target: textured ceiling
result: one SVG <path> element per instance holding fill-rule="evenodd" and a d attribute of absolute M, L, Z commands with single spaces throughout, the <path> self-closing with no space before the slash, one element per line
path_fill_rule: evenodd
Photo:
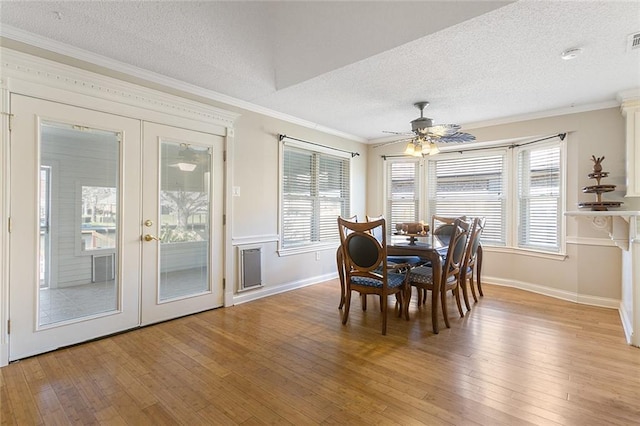
<path fill-rule="evenodd" d="M 420 115 L 412 103 L 427 99 L 431 104 L 424 112 L 436 122 L 467 124 L 499 120 L 545 111 L 615 102 L 618 93 L 640 87 L 640 49 L 627 50 L 627 36 L 640 31 L 640 2 L 636 1 L 404 1 L 300 2 L 96 1 L 65 2 L 0 1 L 0 33 L 5 45 L 15 40 L 80 58 L 90 53 L 117 71 L 137 69 L 152 80 L 160 75 L 230 97 L 364 139 L 382 141 L 386 131 L 410 131 L 410 121 Z M 568 62 L 560 58 L 561 51 L 575 47 L 583 47 L 583 54 Z"/>

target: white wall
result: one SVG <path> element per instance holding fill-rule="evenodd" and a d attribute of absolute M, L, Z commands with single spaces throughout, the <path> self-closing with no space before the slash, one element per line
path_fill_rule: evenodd
<path fill-rule="evenodd" d="M 486 248 L 483 267 L 483 277 L 486 282 L 514 286 L 567 299 L 617 308 L 621 297 L 621 250 L 615 247 L 606 234 L 593 228 L 588 221 L 572 218 L 566 218 L 567 258 L 532 256 L 525 252 Z M 595 201 L 595 194 L 582 194 L 581 187 L 596 184 L 586 176 L 592 171 L 591 156 L 604 157 L 603 168 L 611 174 L 600 183 L 617 185 L 616 191 L 603 195 L 603 199 L 625 201 L 625 124 L 619 108 L 604 109 L 479 128 L 465 129 L 475 135 L 479 142 L 499 141 L 525 137 L 538 137 L 568 132 L 567 139 L 567 195 L 565 211 L 578 210 L 577 203 L 581 201 Z M 370 148 L 368 176 L 367 207 L 369 211 L 382 211 L 383 201 L 383 162 L 381 155 L 402 155 L 402 143 L 380 148 Z"/>

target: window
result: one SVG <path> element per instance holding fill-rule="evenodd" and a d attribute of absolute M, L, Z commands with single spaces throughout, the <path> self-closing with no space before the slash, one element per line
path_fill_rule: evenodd
<path fill-rule="evenodd" d="M 113 187 L 93 186 L 88 186 L 82 185 L 81 190 L 81 246 L 83 251 L 90 251 L 104 249 L 112 249 L 116 247 L 116 233 L 117 223 L 116 219 L 117 207 L 117 188 Z"/>
<path fill-rule="evenodd" d="M 564 204 L 564 144 L 559 137 L 550 137 L 545 140 L 477 150 L 445 153 L 422 159 L 426 165 L 426 184 L 423 190 L 417 187 L 419 165 L 415 159 L 387 160 L 386 213 L 393 223 L 415 217 L 426 221 L 434 214 L 450 217 L 465 215 L 470 217 L 481 216 L 486 217 L 486 225 L 482 238 L 484 245 L 511 247 L 550 253 L 563 253 L 563 219 L 562 212 Z M 426 198 L 426 215 L 411 216 Z"/>
<path fill-rule="evenodd" d="M 560 147 L 558 143 L 551 146 L 530 146 L 518 148 L 518 217 L 519 221 L 518 234 L 518 247 L 558 252 L 560 251 L 560 243 L 559 238 L 561 211 L 561 198 Z"/>
<path fill-rule="evenodd" d="M 329 149 L 318 148 L 310 144 L 284 141 L 282 156 L 281 201 L 281 249 L 301 248 L 339 241 L 337 222 L 337 216 L 350 217 L 350 157 Z"/>
<path fill-rule="evenodd" d="M 486 226 L 483 232 L 483 242 L 495 245 L 506 245 L 506 218 L 507 214 L 506 185 L 505 173 L 506 149 L 484 153 L 468 154 L 451 154 L 438 156 L 428 162 L 428 218 L 435 214 L 446 217 L 467 216 L 473 217 L 477 216 L 486 218 Z"/>
<path fill-rule="evenodd" d="M 420 165 L 418 160 L 401 161 L 393 160 L 388 160 L 386 167 L 386 199 L 385 216 L 388 222 L 387 231 L 390 232 L 395 229 L 396 223 L 413 222 L 418 222 L 420 218 L 419 204 L 420 200 L 420 180 L 419 175 Z"/>

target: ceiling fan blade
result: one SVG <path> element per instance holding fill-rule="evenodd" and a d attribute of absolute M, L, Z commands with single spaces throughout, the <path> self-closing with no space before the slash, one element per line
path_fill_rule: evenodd
<path fill-rule="evenodd" d="M 413 132 L 402 132 L 388 131 L 384 131 L 383 129 L 382 133 L 386 133 L 398 135 L 403 136 L 409 136 L 413 135 Z"/>
<path fill-rule="evenodd" d="M 378 144 L 372 146 L 372 148 L 378 148 L 382 147 L 399 143 L 407 143 L 410 141 L 414 140 L 414 137 L 408 137 L 410 138 L 405 138 L 387 142 L 385 142 Z"/>
<path fill-rule="evenodd" d="M 458 132 L 461 128 L 461 126 L 456 124 L 441 124 L 439 125 L 435 125 L 427 129 L 429 134 L 440 136 L 449 136 L 454 134 Z"/>
<path fill-rule="evenodd" d="M 443 143 L 461 143 L 475 141 L 476 137 L 468 133 L 460 132 L 453 133 L 455 134 L 440 137 L 436 140 Z"/>

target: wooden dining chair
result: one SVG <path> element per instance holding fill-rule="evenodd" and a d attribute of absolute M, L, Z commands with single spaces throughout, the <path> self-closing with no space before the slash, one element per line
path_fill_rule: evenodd
<path fill-rule="evenodd" d="M 450 236 L 454 228 L 454 224 L 457 219 L 464 221 L 468 220 L 466 215 L 455 217 L 448 217 L 436 215 L 432 215 L 431 220 L 431 228 L 432 235 L 438 238 L 445 246 L 438 250 L 444 260 L 445 256 L 448 251 L 448 244 Z M 427 292 L 422 293 L 419 290 L 418 297 L 422 297 L 422 302 L 426 304 Z"/>
<path fill-rule="evenodd" d="M 411 289 L 415 286 L 418 290 L 418 305 L 420 306 L 422 301 L 421 292 L 432 291 L 432 322 L 434 334 L 439 332 L 438 315 L 438 300 L 440 302 L 446 327 L 450 328 L 447 308 L 446 295 L 449 290 L 453 290 L 460 316 L 464 316 L 461 305 L 458 282 L 460 270 L 464 257 L 469 225 L 460 219 L 456 219 L 453 223 L 445 259 L 435 270 L 433 266 L 420 266 L 412 269 L 409 274 L 409 285 L 405 299 L 405 309 L 408 309 L 411 297 Z"/>
<path fill-rule="evenodd" d="M 455 217 L 448 217 L 437 215 L 432 215 L 431 222 L 431 231 L 433 235 L 440 236 L 445 236 L 451 233 L 456 219 L 460 219 L 464 221 L 467 219 L 466 215 Z"/>
<path fill-rule="evenodd" d="M 462 290 L 464 301 L 467 309 L 470 310 L 470 307 L 467 288 L 467 280 L 474 300 L 477 304 L 478 300 L 474 286 L 474 273 L 478 260 L 478 253 L 480 245 L 480 238 L 485 226 L 486 220 L 483 216 L 480 218 L 475 218 L 470 228 L 468 241 L 463 265 L 461 269 L 459 283 Z M 476 279 L 479 294 L 482 296 L 479 271 L 477 272 Z"/>
<path fill-rule="evenodd" d="M 344 305 L 345 299 L 345 270 L 344 257 L 341 244 L 336 251 L 336 260 L 338 275 L 339 280 L 341 288 L 341 294 L 340 301 L 338 309 L 342 309 Z M 353 222 L 359 221 L 357 215 L 354 215 L 346 219 Z"/>
<path fill-rule="evenodd" d="M 382 334 L 386 335 L 387 325 L 388 296 L 395 295 L 398 303 L 398 317 L 404 312 L 408 321 L 408 310 L 404 310 L 404 296 L 408 284 L 407 280 L 408 276 L 407 272 L 395 272 L 389 269 L 387 262 L 386 235 L 385 219 L 359 223 L 349 221 L 339 217 L 338 223 L 345 268 L 345 302 L 342 323 L 347 324 L 351 302 L 351 295 L 354 290 L 362 295 L 375 294 L 380 296 L 382 323 Z M 377 226 L 382 228 L 382 242 L 374 237 L 374 230 Z M 363 311 L 367 306 L 363 304 Z"/>

